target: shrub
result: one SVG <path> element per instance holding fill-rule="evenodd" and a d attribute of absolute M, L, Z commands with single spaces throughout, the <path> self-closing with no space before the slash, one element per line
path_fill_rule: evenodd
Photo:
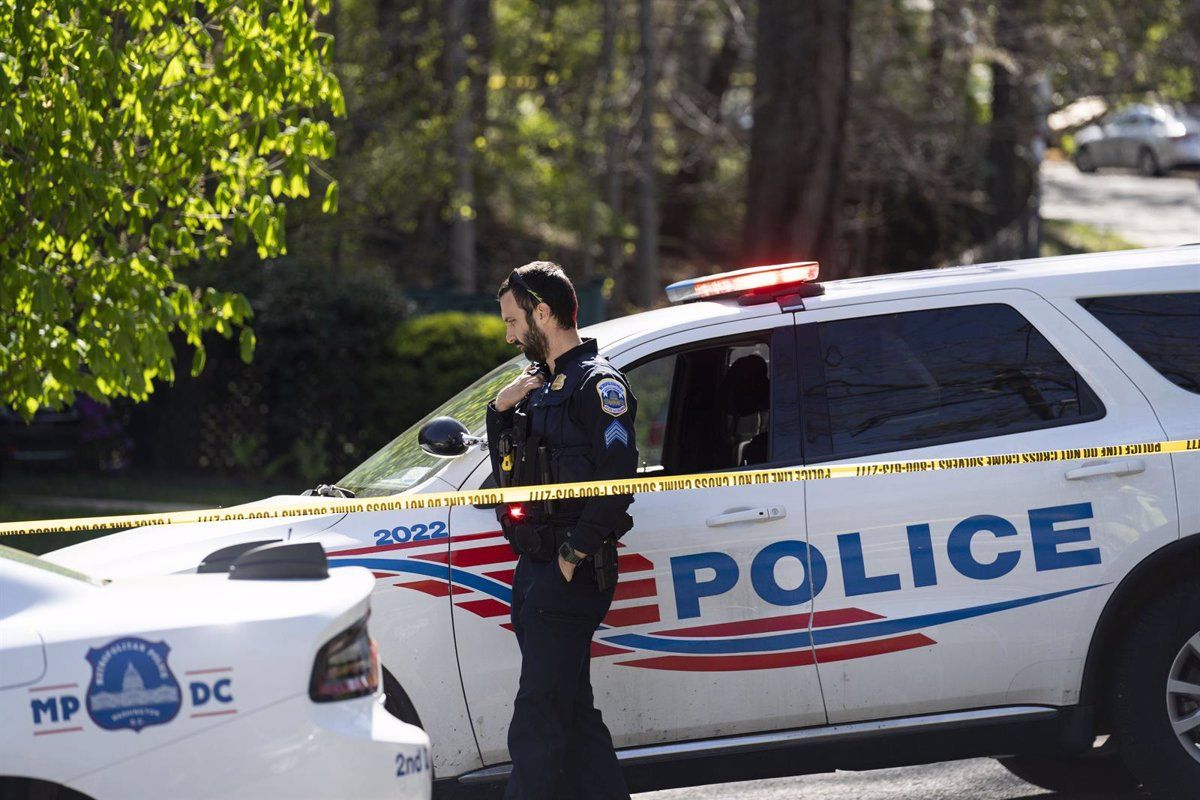
<path fill-rule="evenodd" d="M 516 354 L 515 348 L 505 342 L 505 326 L 497 315 L 448 311 L 407 319 L 395 328 L 391 342 L 400 393 L 394 399 L 397 418 L 407 419 L 405 426 L 413 423 L 488 371 Z"/>

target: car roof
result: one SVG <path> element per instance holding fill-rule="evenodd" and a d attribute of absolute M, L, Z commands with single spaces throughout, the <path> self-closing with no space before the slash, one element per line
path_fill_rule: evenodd
<path fill-rule="evenodd" d="M 1081 254 L 910 271 L 821 282 L 825 293 L 803 299 L 803 308 L 812 310 L 911 297 L 1002 289 L 1029 289 L 1047 297 L 1070 296 L 1097 296 L 1145 289 L 1148 270 L 1195 270 L 1200 290 L 1200 245 Z M 777 302 L 743 306 L 733 297 L 716 300 L 684 303 L 606 321 L 583 329 L 583 335 L 595 337 L 604 349 L 631 337 L 654 331 L 666 332 L 722 322 L 778 314 L 782 308 Z"/>

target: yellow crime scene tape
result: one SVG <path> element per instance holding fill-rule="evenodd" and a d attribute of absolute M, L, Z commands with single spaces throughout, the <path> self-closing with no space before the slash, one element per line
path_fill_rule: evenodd
<path fill-rule="evenodd" d="M 360 512 L 425 510 L 460 506 L 576 499 L 619 495 L 737 487 L 777 483 L 910 474 L 924 472 L 1018 465 L 1084 459 L 1140 456 L 1200 451 L 1200 438 L 1142 443 L 952 458 L 861 463 L 823 467 L 791 467 L 517 487 L 350 499 L 319 498 L 320 502 L 283 503 L 265 507 L 201 510 L 179 512 L 0 523 L 0 535 L 17 535 L 123 529 L 143 526 L 267 519 L 277 519 Z"/>

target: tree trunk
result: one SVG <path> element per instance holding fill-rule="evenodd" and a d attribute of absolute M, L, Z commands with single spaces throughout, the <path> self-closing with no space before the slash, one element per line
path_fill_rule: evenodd
<path fill-rule="evenodd" d="M 1193 53 L 1200 51 L 1200 0 L 1190 0 L 1183 9 L 1184 28 L 1188 31 L 1192 40 Z M 1200 103 L 1200 81 L 1192 81 L 1191 103 Z"/>
<path fill-rule="evenodd" d="M 816 259 L 823 262 L 822 275 L 834 278 L 841 268 L 838 258 L 838 225 L 850 80 L 851 0 L 761 0 L 757 28 L 756 76 L 744 239 L 745 265 Z"/>
<path fill-rule="evenodd" d="M 685 252 L 695 213 L 700 201 L 700 187 L 714 173 L 715 159 L 710 145 L 711 137 L 696 137 L 686 143 L 681 165 L 664 194 L 661 232 L 668 245 Z M 702 90 L 696 104 L 712 124 L 714 128 L 720 124 L 722 117 L 722 101 L 729 88 L 738 59 L 736 23 L 731 20 L 723 36 L 721 49 L 709 64 Z"/>
<path fill-rule="evenodd" d="M 623 214 L 622 191 L 622 166 L 621 130 L 617 119 L 615 87 L 610 77 L 610 91 L 606 94 L 603 106 L 604 126 L 604 200 L 609 212 L 611 222 L 604 239 L 604 261 L 610 277 L 617 276 L 624 258 L 623 238 L 619 232 L 619 221 Z M 605 43 L 614 50 L 611 57 L 615 70 L 615 51 L 618 26 L 619 0 L 605 0 Z"/>
<path fill-rule="evenodd" d="M 997 6 L 995 37 L 999 53 L 992 63 L 992 114 L 987 152 L 989 193 L 992 209 L 992 232 L 999 232 L 1021 215 L 1034 189 L 1037 178 L 1030 149 L 1036 132 L 1036 110 L 1034 101 L 1035 77 L 1031 68 L 1034 55 L 1031 38 L 1039 23 L 1042 0 L 1012 0 Z"/>
<path fill-rule="evenodd" d="M 474 293 L 477 288 L 475 255 L 476 243 L 475 220 L 475 190 L 470 86 L 467 80 L 467 54 L 463 38 L 468 33 L 470 0 L 447 0 L 446 53 L 446 90 L 449 94 L 452 118 L 451 129 L 451 156 L 453 164 L 453 182 L 449 200 L 449 216 L 451 221 L 450 262 L 455 288 L 462 293 Z"/>
<path fill-rule="evenodd" d="M 657 165 L 653 115 L 655 110 L 655 92 L 657 80 L 656 50 L 652 0 L 639 0 L 639 56 L 642 68 L 641 105 L 639 122 L 640 136 L 638 159 L 637 219 L 638 223 L 636 270 L 633 298 L 637 306 L 648 307 L 654 304 L 660 290 L 658 274 L 658 242 Z"/>
<path fill-rule="evenodd" d="M 603 0 L 601 16 L 602 22 L 602 35 L 595 92 L 599 94 L 598 111 L 594 116 L 589 112 L 589 122 L 593 121 L 595 133 L 601 133 L 601 146 L 596 149 L 589 160 L 591 176 L 597 185 L 597 200 L 589 209 L 582 243 L 583 249 L 582 277 L 585 283 L 591 283 L 596 274 L 595 246 L 599 234 L 600 203 L 609 199 L 609 182 L 617 180 L 617 194 L 619 199 L 619 178 L 612 174 L 615 170 L 615 155 L 609 152 L 610 133 L 617 129 L 614 117 L 614 77 L 616 46 L 618 0 Z M 609 230 L 603 233 L 604 263 L 610 276 L 615 274 L 611 242 L 614 237 L 610 223 Z M 609 215 L 617 213 L 614 207 Z"/>

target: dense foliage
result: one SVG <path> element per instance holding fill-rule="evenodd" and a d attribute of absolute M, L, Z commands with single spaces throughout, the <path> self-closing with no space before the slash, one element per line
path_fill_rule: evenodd
<path fill-rule="evenodd" d="M 189 441 L 187 465 L 327 477 L 350 465 L 509 353 L 496 323 L 452 314 L 422 321 L 419 312 L 494 308 L 492 289 L 510 268 L 538 257 L 562 261 L 589 302 L 603 292 L 609 316 L 663 302 L 660 286 L 672 279 L 770 258 L 821 258 L 824 277 L 912 269 L 973 256 L 1015 257 L 1030 243 L 1003 238 L 1036 211 L 1039 147 L 1072 132 L 1045 128 L 1046 114 L 1093 95 L 1111 107 L 1147 98 L 1200 104 L 1200 0 L 805 0 L 339 0 L 334 10 L 324 0 L 28 0 L 0 6 L 0 400 L 26 415 L 75 396 L 147 398 L 156 383 L 173 379 L 175 350 L 193 369 L 151 403 L 137 458 L 167 464 L 166 442 Z"/>
<path fill-rule="evenodd" d="M 78 390 L 97 398 L 147 398 L 156 380 L 174 379 L 171 331 L 179 331 L 194 349 L 193 372 L 204 367 L 206 330 L 229 337 L 252 316 L 247 300 L 236 292 L 189 285 L 187 267 L 201 260 L 221 260 L 239 243 L 250 243 L 263 259 L 285 252 L 285 201 L 308 196 L 311 162 L 333 155 L 333 134 L 322 114 L 343 112 L 340 87 L 331 69 L 330 38 L 314 28 L 315 15 L 304 0 L 33 0 L 0 4 L 0 322 L 1 400 L 28 418 L 40 407 L 70 402 Z M 325 211 L 336 206 L 337 183 L 322 179 Z M 254 350 L 254 334 L 242 326 L 239 345 L 246 360 Z"/>

